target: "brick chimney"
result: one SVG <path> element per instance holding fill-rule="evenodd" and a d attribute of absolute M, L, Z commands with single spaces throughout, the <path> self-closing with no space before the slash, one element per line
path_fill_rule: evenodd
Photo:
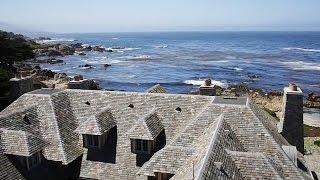
<path fill-rule="evenodd" d="M 211 79 L 206 79 L 203 85 L 200 86 L 199 90 L 199 94 L 202 95 L 211 96 L 215 96 L 216 94 L 216 92 L 214 86 L 213 84 L 212 86 Z"/>
<path fill-rule="evenodd" d="M 297 150 L 304 154 L 304 143 L 303 120 L 303 94 L 301 90 L 296 84 L 290 82 L 289 87 L 284 88 L 283 102 L 282 109 L 282 116 L 278 125 L 278 129 L 279 131 L 282 135 L 291 145 L 296 146 Z"/>

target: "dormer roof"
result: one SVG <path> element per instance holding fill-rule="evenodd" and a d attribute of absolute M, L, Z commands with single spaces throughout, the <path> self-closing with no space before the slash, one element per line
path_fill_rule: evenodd
<path fill-rule="evenodd" d="M 155 140 L 158 135 L 164 130 L 164 126 L 163 126 L 161 117 L 160 117 L 156 111 L 156 109 L 153 109 L 152 111 L 142 118 L 138 120 L 132 128 L 129 133 L 129 137 L 132 139 L 152 140 Z"/>
<path fill-rule="evenodd" d="M 153 86 L 147 90 L 145 91 L 148 93 L 167 93 L 166 89 L 161 86 L 160 84 L 157 84 Z"/>
<path fill-rule="evenodd" d="M 1 129 L 2 133 L 1 134 L 1 142 L 3 146 L 4 152 L 5 154 L 9 154 L 23 156 L 30 156 L 35 153 L 43 149 L 43 148 L 46 144 L 44 140 L 37 136 L 28 132 L 19 130 L 13 130 Z"/>
<path fill-rule="evenodd" d="M 113 116 L 110 108 L 106 108 L 102 110 L 95 115 L 89 117 L 86 121 L 79 125 L 79 127 L 74 131 L 81 134 L 100 135 L 104 134 L 105 133 L 115 126 L 116 126 L 116 122 Z"/>

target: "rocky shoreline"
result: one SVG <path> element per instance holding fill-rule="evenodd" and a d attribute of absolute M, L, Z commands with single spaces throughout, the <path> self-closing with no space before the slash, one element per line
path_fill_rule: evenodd
<path fill-rule="evenodd" d="M 52 64 L 60 63 L 64 63 L 64 61 L 58 58 L 60 57 L 72 55 L 78 55 L 85 56 L 89 52 L 112 52 L 123 49 L 125 48 L 121 47 L 105 48 L 101 46 L 85 45 L 81 43 L 39 43 L 45 40 L 51 40 L 50 38 L 44 37 L 39 38 L 34 40 L 39 44 L 34 50 L 35 58 L 29 61 L 35 64 L 47 63 Z M 238 85 L 233 85 L 227 88 L 216 86 L 216 91 L 218 96 L 248 96 L 255 103 L 261 106 L 271 114 L 276 117 L 279 117 L 279 112 L 281 112 L 282 103 L 282 99 L 283 93 L 277 91 L 265 92 L 261 89 L 257 88 L 252 88 L 244 84 L 240 84 Z M 49 88 L 54 84 L 58 85 L 55 87 L 64 87 L 66 82 L 68 82 L 68 79 L 65 73 L 55 73 L 49 70 L 42 70 L 39 72 L 43 72 L 50 78 L 44 82 Z M 315 108 L 320 109 L 320 96 L 311 93 L 306 99 L 303 106 L 310 108 Z M 85 64 L 83 65 L 79 65 L 80 68 L 90 69 L 95 67 L 89 64 Z M 104 67 L 108 67 L 112 65 L 109 64 L 105 64 Z M 250 78 L 259 78 L 254 75 Z M 40 79 L 44 77 L 41 75 Z"/>

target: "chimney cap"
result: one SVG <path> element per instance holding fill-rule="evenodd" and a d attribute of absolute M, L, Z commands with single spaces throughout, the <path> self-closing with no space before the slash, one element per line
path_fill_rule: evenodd
<path fill-rule="evenodd" d="M 205 86 L 211 86 L 212 84 L 211 79 L 206 79 L 204 83 Z"/>
<path fill-rule="evenodd" d="M 289 83 L 289 90 L 292 91 L 298 91 L 298 88 L 296 84 L 294 83 Z"/>

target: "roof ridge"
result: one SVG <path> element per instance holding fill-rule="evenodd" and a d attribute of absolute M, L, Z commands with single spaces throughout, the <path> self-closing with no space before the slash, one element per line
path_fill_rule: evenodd
<path fill-rule="evenodd" d="M 59 129 L 59 127 L 55 110 L 54 109 L 54 104 L 52 100 L 52 96 L 50 96 L 48 97 L 50 101 L 48 102 L 50 106 L 51 107 L 53 112 L 55 115 L 55 116 L 51 118 L 54 118 L 53 124 L 54 123 L 56 128 L 58 128 L 57 132 L 56 130 L 58 137 L 58 141 L 59 145 L 62 149 L 62 152 L 58 153 L 62 155 L 62 163 L 65 162 L 67 162 L 67 160 L 63 145 L 62 141 L 61 140 L 61 135 Z M 60 149 L 59 147 L 58 149 Z"/>
<path fill-rule="evenodd" d="M 214 134 L 212 136 L 210 140 L 210 142 L 208 146 L 208 150 L 207 150 L 203 159 L 200 163 L 201 163 L 199 169 L 198 173 L 197 174 L 195 179 L 200 179 L 201 175 L 204 174 L 205 169 L 205 165 L 209 160 L 210 152 L 214 145 L 216 140 L 219 133 L 219 131 L 217 130 L 221 129 L 224 121 L 224 115 L 225 111 L 224 110 L 221 114 L 219 119 L 218 119 Z"/>

